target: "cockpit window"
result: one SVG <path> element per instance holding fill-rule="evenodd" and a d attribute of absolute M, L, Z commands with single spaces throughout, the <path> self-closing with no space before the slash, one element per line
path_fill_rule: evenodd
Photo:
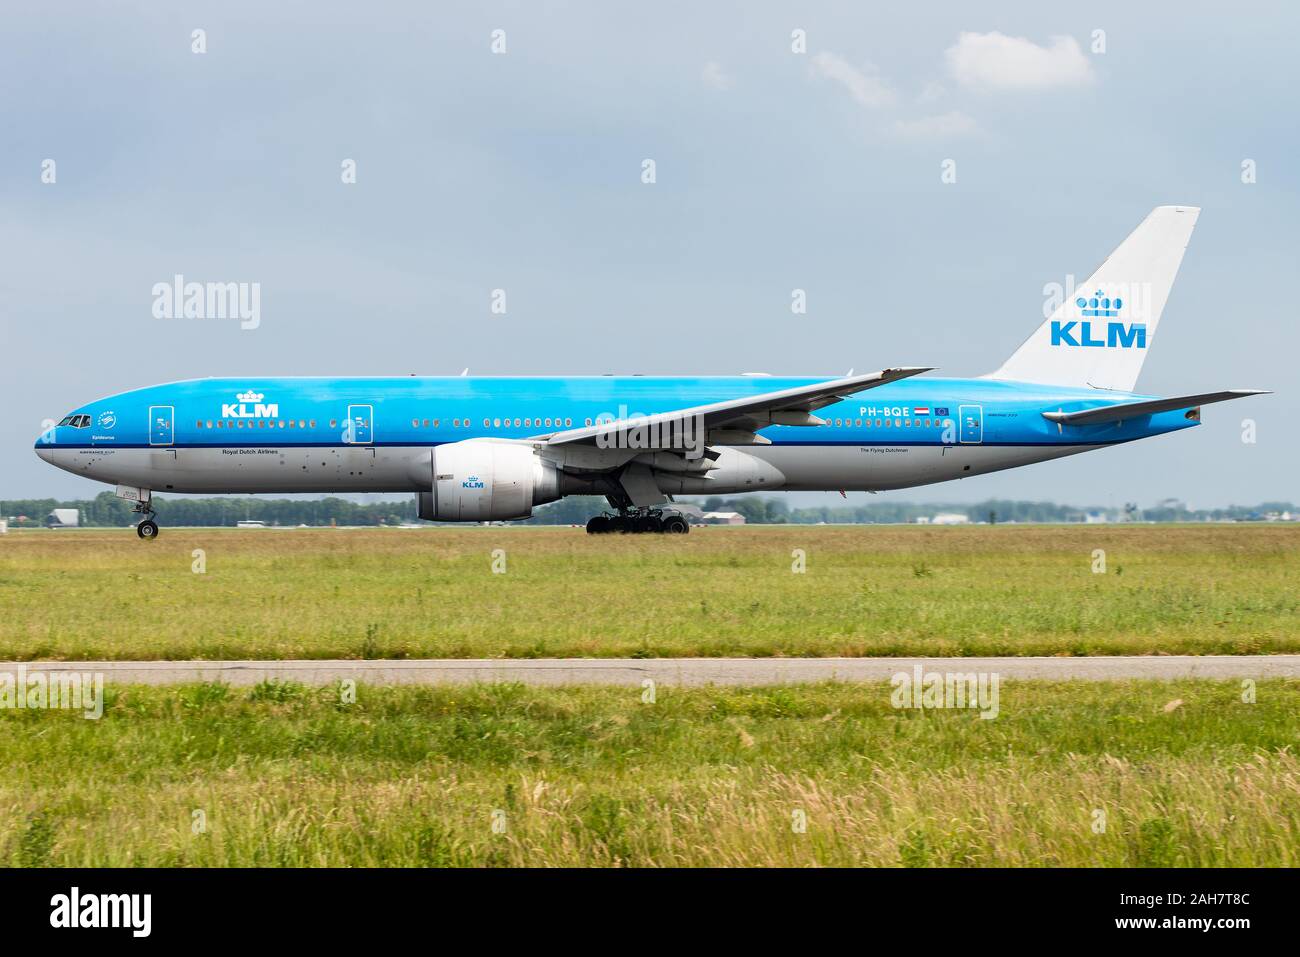
<path fill-rule="evenodd" d="M 91 422 L 91 416 L 85 414 L 81 415 L 72 415 L 67 417 L 58 424 L 76 428 L 86 428 L 90 426 Z"/>
<path fill-rule="evenodd" d="M 63 418 L 57 425 L 61 427 L 64 426 L 68 426 L 72 423 L 73 416 L 70 415 Z"/>

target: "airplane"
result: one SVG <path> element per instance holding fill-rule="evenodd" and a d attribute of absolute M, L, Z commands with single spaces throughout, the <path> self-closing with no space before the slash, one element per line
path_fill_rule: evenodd
<path fill-rule="evenodd" d="M 445 523 L 525 520 L 535 507 L 572 495 L 604 495 L 611 510 L 590 520 L 587 532 L 687 532 L 690 524 L 673 505 L 674 496 L 786 491 L 894 490 L 982 475 L 1198 426 L 1203 405 L 1266 392 L 1247 388 L 1159 398 L 1133 391 L 1200 212 L 1192 206 L 1161 206 L 1152 211 L 1080 288 L 1065 298 L 998 370 L 976 378 L 929 378 L 932 368 L 903 366 L 836 378 L 747 375 L 710 377 L 587 376 L 561 377 L 205 378 L 151 386 L 102 398 L 77 408 L 40 436 L 34 447 L 41 459 L 69 472 L 109 484 L 143 516 L 136 533 L 146 541 L 158 535 L 152 493 L 413 492 L 421 518 Z"/>

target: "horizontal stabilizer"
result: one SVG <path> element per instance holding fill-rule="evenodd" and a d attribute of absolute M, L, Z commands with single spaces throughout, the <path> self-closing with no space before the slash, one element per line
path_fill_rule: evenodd
<path fill-rule="evenodd" d="M 1259 394 L 1267 394 L 1269 390 L 1228 390 L 1219 392 L 1167 398 L 1114 405 L 1072 412 L 1056 411 L 1042 412 L 1043 417 L 1058 424 L 1087 425 L 1118 421 L 1168 411 L 1187 408 Z"/>

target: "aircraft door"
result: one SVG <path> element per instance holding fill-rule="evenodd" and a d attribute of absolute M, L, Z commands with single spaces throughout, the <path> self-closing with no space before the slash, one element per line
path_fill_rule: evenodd
<path fill-rule="evenodd" d="M 983 435 L 982 406 L 978 405 L 960 405 L 959 410 L 959 443 L 964 444 L 978 444 L 982 442 Z"/>
<path fill-rule="evenodd" d="M 174 408 L 170 406 L 150 406 L 149 411 L 149 442 L 151 446 L 169 446 L 173 444 L 174 438 Z"/>
<path fill-rule="evenodd" d="M 373 440 L 373 410 L 371 405 L 349 405 L 348 410 L 348 418 L 345 441 L 350 444 L 363 445 L 371 444 Z"/>

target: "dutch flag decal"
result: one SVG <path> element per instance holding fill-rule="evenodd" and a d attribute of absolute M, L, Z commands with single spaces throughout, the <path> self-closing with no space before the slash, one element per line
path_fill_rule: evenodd
<path fill-rule="evenodd" d="M 929 407 L 920 406 L 916 406 L 913 410 L 913 415 L 929 415 L 930 411 Z"/>

